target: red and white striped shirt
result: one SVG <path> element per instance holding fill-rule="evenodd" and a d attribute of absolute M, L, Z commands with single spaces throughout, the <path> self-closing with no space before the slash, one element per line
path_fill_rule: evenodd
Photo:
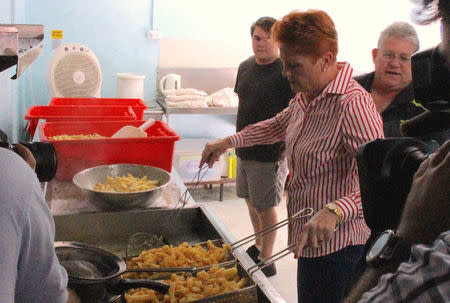
<path fill-rule="evenodd" d="M 302 257 L 318 257 L 332 253 L 350 245 L 365 244 L 370 232 L 363 218 L 356 159 L 359 146 L 374 139 L 383 137 L 383 124 L 381 116 L 377 113 L 372 97 L 352 77 L 353 70 L 348 63 L 338 63 L 339 72 L 334 80 L 328 84 L 319 96 L 308 103 L 302 93 L 297 94 L 286 109 L 273 118 L 248 126 L 234 135 L 228 137 L 234 147 L 243 147 L 285 141 L 288 166 L 291 173 L 291 179 L 288 186 L 288 215 L 291 216 L 303 208 L 310 207 L 316 212 L 324 208 L 327 203 L 333 202 L 337 204 L 344 216 L 343 222 L 328 242 L 323 242 L 320 248 L 304 247 Z M 302 228 L 308 218 L 289 224 L 289 244 L 296 243 Z"/>

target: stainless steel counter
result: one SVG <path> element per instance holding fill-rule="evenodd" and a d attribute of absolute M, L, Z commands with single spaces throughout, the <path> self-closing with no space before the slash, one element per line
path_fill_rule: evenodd
<path fill-rule="evenodd" d="M 128 240 L 134 233 L 145 232 L 163 237 L 167 242 L 175 245 L 185 241 L 192 244 L 212 239 L 222 238 L 226 242 L 231 243 L 235 240 L 223 224 L 207 206 L 197 206 L 180 210 L 178 214 L 174 216 L 174 210 L 166 209 L 153 209 L 89 213 L 55 216 L 55 228 L 56 232 L 55 241 L 77 241 L 95 245 L 107 249 L 120 256 L 125 256 Z M 258 286 L 258 302 L 264 303 L 269 302 L 286 302 L 261 272 L 256 272 L 252 277 Z M 245 269 L 254 264 L 242 248 L 238 248 L 233 253 Z"/>
<path fill-rule="evenodd" d="M 184 209 L 178 216 L 171 216 L 173 205 L 168 206 L 157 209 L 140 209 L 136 210 L 103 212 L 98 209 L 89 209 L 81 207 L 83 199 L 70 196 L 70 192 L 63 188 L 56 192 L 54 187 L 50 184 L 47 189 L 47 200 L 49 192 L 53 190 L 53 198 L 59 197 L 50 201 L 51 210 L 54 216 L 56 233 L 55 240 L 60 241 L 65 240 L 78 241 L 100 246 L 124 257 L 127 240 L 134 233 L 142 231 L 164 236 L 168 243 L 178 244 L 184 241 L 191 243 L 195 243 L 211 239 L 221 238 L 228 243 L 234 243 L 235 239 L 227 228 L 208 206 L 197 206 L 189 194 L 189 207 Z M 257 272 L 252 276 L 258 286 L 258 302 L 277 302 L 282 303 L 286 302 L 262 272 Z M 232 252 L 244 268 L 248 268 L 254 264 L 243 248 L 239 248 Z M 173 179 L 176 195 L 182 194 L 186 188 L 176 172 L 172 171 Z M 65 194 L 69 195 L 67 199 L 63 199 Z"/>

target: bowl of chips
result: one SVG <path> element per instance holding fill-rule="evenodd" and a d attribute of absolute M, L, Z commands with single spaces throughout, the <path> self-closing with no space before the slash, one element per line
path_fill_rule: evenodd
<path fill-rule="evenodd" d="M 104 210 L 114 210 L 140 208 L 147 208 L 152 206 L 157 199 L 161 196 L 163 188 L 170 182 L 171 177 L 169 172 L 159 168 L 145 165 L 133 164 L 113 164 L 109 165 L 103 165 L 89 168 L 78 173 L 73 177 L 73 182 L 86 196 L 91 203 Z"/>

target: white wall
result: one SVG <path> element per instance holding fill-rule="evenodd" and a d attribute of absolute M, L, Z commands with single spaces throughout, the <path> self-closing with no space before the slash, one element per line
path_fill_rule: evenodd
<path fill-rule="evenodd" d="M 159 67 L 191 67 L 206 68 L 237 67 L 242 61 L 252 55 L 250 35 L 250 25 L 261 16 L 270 16 L 279 18 L 296 9 L 304 10 L 310 8 L 326 10 L 334 21 L 339 35 L 339 49 L 338 60 L 351 62 L 356 74 L 373 70 L 371 51 L 376 45 L 380 32 L 393 21 L 406 21 L 411 23 L 410 15 L 413 6 L 409 0 L 379 0 L 375 1 L 349 0 L 281 0 L 277 1 L 253 0 L 234 0 L 222 1 L 200 0 L 164 0 L 155 2 L 155 11 L 154 28 L 160 30 L 163 37 L 160 44 Z M 234 132 L 235 120 L 227 116 L 200 116 L 172 115 L 170 124 L 183 138 L 225 136 Z M 436 45 L 440 39 L 439 32 L 439 25 L 422 26 L 414 25 L 418 33 L 423 49 Z M 201 89 L 201 82 L 195 87 Z M 203 127 L 206 125 L 214 125 L 214 127 Z"/>
<path fill-rule="evenodd" d="M 230 54 L 226 65 L 236 64 L 252 54 L 249 30 L 251 24 L 258 18 L 265 15 L 279 18 L 296 9 L 304 10 L 310 8 L 321 9 L 327 12 L 335 22 L 339 37 L 339 49 L 338 59 L 350 62 L 356 70 L 360 72 L 372 70 L 371 50 L 376 46 L 379 34 L 385 27 L 395 21 L 406 21 L 412 24 L 418 32 L 422 49 L 436 45 L 440 39 L 439 24 L 421 26 L 413 24 L 410 17 L 413 6 L 410 0 L 379 0 L 375 1 L 347 0 L 294 0 L 267 1 L 259 0 L 230 0 L 226 1 L 192 0 L 188 1 L 178 0 L 165 0 L 155 2 L 155 27 L 161 30 L 163 37 L 168 38 L 180 38 L 192 40 L 192 44 L 202 46 L 209 43 L 212 49 L 221 49 Z M 205 66 L 205 62 L 218 65 L 223 64 L 213 56 L 204 55 L 188 56 L 191 47 L 186 48 L 172 47 L 173 52 L 181 56 L 177 59 L 170 53 L 161 53 L 159 58 L 166 62 L 166 58 L 173 58 L 173 64 L 180 64 L 180 58 L 188 58 L 191 65 Z M 209 50 L 204 48 L 206 55 Z"/>
<path fill-rule="evenodd" d="M 0 128 L 5 129 L 16 140 L 19 136 L 24 124 L 23 115 L 28 107 L 33 104 L 47 104 L 50 98 L 46 80 L 47 67 L 51 52 L 51 44 L 50 33 L 51 29 L 64 29 L 64 42 L 77 42 L 85 44 L 95 52 L 102 66 L 103 73 L 102 96 L 111 97 L 115 96 L 116 82 L 115 72 L 132 72 L 146 74 L 145 97 L 150 98 L 156 94 L 156 70 L 159 54 L 159 41 L 146 39 L 146 33 L 152 26 L 161 30 L 163 37 L 190 40 L 192 45 L 196 45 L 195 41 L 203 41 L 197 45 L 205 49 L 212 44 L 212 55 L 192 57 L 185 54 L 183 47 L 172 47 L 174 53 L 188 58 L 190 65 L 210 63 L 223 66 L 237 66 L 243 60 L 252 54 L 248 27 L 259 17 L 267 15 L 279 18 L 295 9 L 319 8 L 328 12 L 335 22 L 339 34 L 340 48 L 339 59 L 349 61 L 357 71 L 368 71 L 372 69 L 370 51 L 375 46 L 380 31 L 395 20 L 411 21 L 409 16 L 412 10 L 411 0 L 379 0 L 375 1 L 349 0 L 281 0 L 277 1 L 255 0 L 230 0 L 226 1 L 210 0 L 155 0 L 153 9 L 153 0 L 80 0 L 70 1 L 38 0 L 0 0 L 0 22 L 7 23 L 11 22 L 45 24 L 45 46 L 43 52 L 18 80 L 8 80 L 15 72 L 11 69 L 0 74 Z M 415 26 L 419 33 L 419 37 L 423 48 L 436 45 L 439 40 L 439 24 L 426 26 Z M 189 129 L 193 121 L 185 117 L 180 117 L 180 128 Z M 222 57 L 213 54 L 218 49 L 223 50 Z M 173 55 L 160 54 L 172 60 Z"/>

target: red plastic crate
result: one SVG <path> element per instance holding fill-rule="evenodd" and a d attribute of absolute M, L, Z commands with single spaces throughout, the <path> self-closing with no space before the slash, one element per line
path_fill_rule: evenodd
<path fill-rule="evenodd" d="M 32 138 L 33 138 L 39 119 L 44 119 L 48 122 L 69 121 L 111 121 L 134 120 L 138 120 L 132 107 L 113 107 L 91 106 L 87 107 L 83 106 L 68 105 L 66 106 L 34 106 L 30 107 L 24 117 L 25 119 L 30 120 L 27 129 Z"/>
<path fill-rule="evenodd" d="M 164 123 L 161 121 L 157 121 L 150 128 L 146 130 L 148 137 L 144 138 L 111 138 L 61 141 L 50 140 L 49 137 L 65 134 L 69 135 L 90 134 L 96 133 L 100 135 L 109 137 L 122 127 L 126 125 L 139 126 L 145 121 L 115 121 L 111 122 L 93 121 L 87 122 L 47 122 L 40 125 L 39 133 L 41 142 L 50 142 L 54 145 L 57 156 L 58 166 L 56 174 L 56 178 L 60 180 L 71 180 L 74 175 L 80 171 L 95 166 L 107 164 L 126 163 L 150 165 L 164 169 L 170 173 L 172 169 L 172 165 L 175 141 L 180 140 L 179 136 Z"/>
<path fill-rule="evenodd" d="M 85 106 L 101 106 L 110 107 L 127 106 L 131 106 L 136 114 L 137 120 L 142 120 L 144 111 L 147 107 L 147 106 L 142 99 L 133 99 L 111 98 L 52 98 L 48 106 L 64 106 L 68 105 Z"/>

